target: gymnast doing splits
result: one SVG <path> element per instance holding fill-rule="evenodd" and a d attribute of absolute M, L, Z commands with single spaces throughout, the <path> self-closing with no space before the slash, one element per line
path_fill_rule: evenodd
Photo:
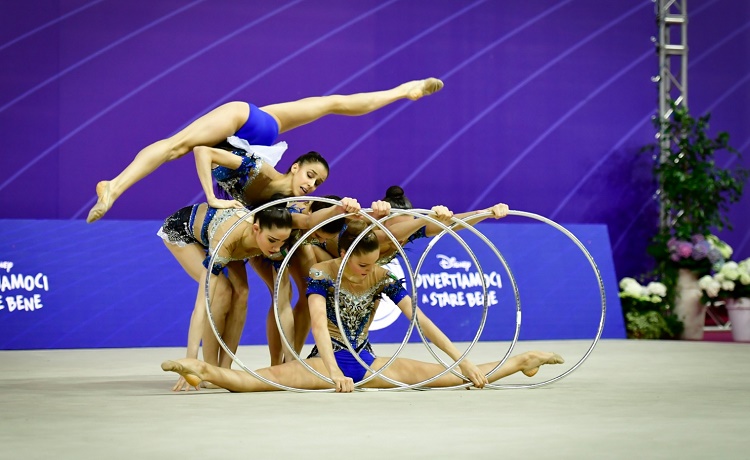
<path fill-rule="evenodd" d="M 142 149 L 127 167 L 113 179 L 98 182 L 96 186 L 97 201 L 87 216 L 87 222 L 91 223 L 103 217 L 113 204 L 126 190 L 165 163 L 181 157 L 200 146 L 214 146 L 233 136 L 243 139 L 251 145 L 272 146 L 279 134 L 286 132 L 330 114 L 356 116 L 367 114 L 402 99 L 417 100 L 440 90 L 444 83 L 435 77 L 426 79 L 407 82 L 388 90 L 346 95 L 335 95 L 306 98 L 294 101 L 257 107 L 252 104 L 237 101 L 224 104 L 199 118 L 173 136 L 156 142 Z M 232 200 L 215 201 L 207 196 L 210 205 L 217 208 L 238 207 Z M 301 185 L 292 189 L 292 193 L 296 196 L 312 192 Z"/>
<path fill-rule="evenodd" d="M 333 385 L 313 374 L 297 360 L 255 371 L 262 377 L 285 386 L 303 389 L 333 389 L 337 392 L 352 392 L 356 383 L 372 374 L 355 359 L 343 342 L 348 339 L 361 359 L 377 372 L 390 358 L 374 356 L 369 341 L 369 327 L 375 314 L 380 296 L 385 293 L 411 319 L 413 312 L 411 299 L 401 283 L 392 273 L 377 265 L 380 254 L 380 244 L 374 232 L 368 232 L 351 251 L 340 282 L 340 314 L 346 339 L 342 337 L 335 313 L 334 299 L 336 278 L 344 256 L 360 233 L 367 226 L 362 223 L 351 223 L 339 238 L 341 257 L 317 264 L 311 269 L 307 294 L 316 346 L 305 362 L 314 369 L 332 380 Z M 178 373 L 191 385 L 196 386 L 205 381 L 234 392 L 270 391 L 280 389 L 255 378 L 247 372 L 218 367 L 193 358 L 162 362 L 161 369 Z M 543 364 L 559 364 L 565 362 L 558 354 L 548 352 L 530 351 L 510 358 L 492 374 L 486 376 L 499 362 L 475 365 L 465 358 L 459 365 L 461 372 L 475 387 L 482 388 L 487 384 L 520 371 L 529 376 L 535 375 Z M 405 358 L 398 358 L 381 374 L 391 379 L 408 384 L 416 384 L 437 375 L 445 369 L 441 364 L 424 362 Z M 421 311 L 417 310 L 418 319 L 426 337 L 455 361 L 462 355 L 446 336 Z M 465 383 L 458 376 L 447 373 L 427 384 L 431 387 L 449 387 Z M 363 384 L 363 388 L 389 388 L 395 385 L 376 376 Z"/>

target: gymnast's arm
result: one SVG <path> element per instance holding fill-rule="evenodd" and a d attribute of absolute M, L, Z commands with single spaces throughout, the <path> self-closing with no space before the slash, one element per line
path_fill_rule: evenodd
<path fill-rule="evenodd" d="M 454 217 L 464 221 L 468 225 L 473 226 L 486 219 L 491 217 L 495 219 L 506 217 L 509 211 L 508 205 L 503 203 L 499 203 L 489 208 L 454 215 Z M 428 223 L 426 226 L 426 236 L 434 236 L 443 231 L 443 228 L 433 223 Z M 453 230 L 460 230 L 468 227 L 467 225 L 459 224 Z M 481 217 L 472 217 L 484 213 L 489 211 L 491 214 Z"/>
<path fill-rule="evenodd" d="M 239 156 L 225 150 L 203 146 L 198 146 L 193 149 L 198 176 L 202 187 L 206 196 L 209 206 L 220 209 L 227 208 L 243 208 L 242 204 L 235 200 L 224 200 L 216 198 L 213 188 L 212 174 L 211 173 L 213 165 L 224 166 L 231 169 L 238 169 L 242 164 L 242 157 Z"/>
<path fill-rule="evenodd" d="M 417 309 L 417 317 L 420 325 L 426 337 L 451 358 L 455 361 L 458 360 L 461 354 L 444 333 L 422 312 Z M 465 357 L 459 365 L 462 374 L 468 378 L 476 387 L 481 388 L 488 383 L 487 377 L 477 367 Z M 397 304 L 406 317 L 411 320 L 413 312 L 411 299 L 408 295 L 403 297 Z"/>
<path fill-rule="evenodd" d="M 320 357 L 321 357 L 330 377 L 334 381 L 335 387 L 337 392 L 352 392 L 354 388 L 353 379 L 346 377 L 338 366 L 335 359 L 331 342 L 330 334 L 328 328 L 328 320 L 326 314 L 326 299 L 322 295 L 313 293 L 308 293 L 308 302 L 311 321 L 311 328 Z"/>
<path fill-rule="evenodd" d="M 341 199 L 341 206 L 332 206 L 324 208 L 309 214 L 305 213 L 292 213 L 292 228 L 299 229 L 307 230 L 332 217 L 340 214 L 349 213 L 357 213 L 361 208 L 356 199 L 346 197 Z"/>
<path fill-rule="evenodd" d="M 403 243 L 412 235 L 423 227 L 426 227 L 424 219 L 416 218 L 394 224 L 388 227 L 388 230 L 395 236 L 397 240 Z M 431 209 L 432 213 L 430 216 L 448 225 L 453 214 L 446 206 L 435 206 Z M 376 233 L 381 244 L 389 243 L 392 241 L 381 231 Z M 434 224 L 429 224 L 437 228 L 441 228 Z"/>

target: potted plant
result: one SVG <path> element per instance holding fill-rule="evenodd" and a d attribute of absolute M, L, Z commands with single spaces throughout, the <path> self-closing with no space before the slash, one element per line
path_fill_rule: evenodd
<path fill-rule="evenodd" d="M 628 338 L 643 339 L 653 339 L 676 338 L 681 332 L 681 323 L 675 320 L 673 315 L 669 314 L 669 305 L 666 300 L 667 292 L 666 286 L 660 282 L 652 281 L 644 286 L 633 278 L 625 277 L 619 283 L 620 290 L 619 295 L 625 320 Z"/>
<path fill-rule="evenodd" d="M 656 273 L 667 287 L 667 300 L 680 321 L 684 323 L 682 338 L 702 339 L 705 316 L 705 309 L 700 301 L 701 293 L 698 283 L 698 278 L 710 272 L 714 256 L 696 257 L 704 253 L 711 243 L 710 231 L 731 228 L 727 215 L 730 205 L 740 199 L 749 171 L 743 167 L 723 168 L 717 165 L 715 156 L 720 150 L 739 158 L 740 153 L 728 145 L 729 135 L 721 131 L 714 139 L 707 134 L 710 114 L 696 119 L 689 114 L 687 108 L 672 103 L 673 116 L 660 124 L 659 142 L 646 148 L 656 153 L 653 171 L 657 180 L 661 205 L 662 222 L 649 247 L 649 252 L 655 259 L 657 264 Z M 717 241 L 717 251 L 721 245 Z"/>
<path fill-rule="evenodd" d="M 705 275 L 699 281 L 699 285 L 702 291 L 702 301 L 708 303 L 724 302 L 731 322 L 733 340 L 738 341 L 750 341 L 750 257 L 738 263 L 731 261 L 722 265 L 719 270 L 712 275 Z"/>

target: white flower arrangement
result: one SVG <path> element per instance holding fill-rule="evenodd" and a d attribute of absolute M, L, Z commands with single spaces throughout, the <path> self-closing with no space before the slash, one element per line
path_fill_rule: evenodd
<path fill-rule="evenodd" d="M 669 307 L 667 303 L 667 288 L 663 283 L 653 281 L 643 285 L 633 278 L 626 277 L 621 280 L 619 284 L 620 289 L 619 296 L 625 320 L 628 338 L 647 339 L 674 338 L 676 335 L 674 322 L 669 314 Z"/>
<path fill-rule="evenodd" d="M 709 301 L 750 297 L 750 257 L 738 263 L 733 261 L 727 262 L 721 266 L 717 272 L 712 275 L 706 275 L 699 279 L 699 286 L 703 292 L 705 298 Z"/>
<path fill-rule="evenodd" d="M 648 302 L 657 304 L 663 302 L 667 294 L 667 290 L 665 285 L 659 282 L 650 282 L 645 286 L 641 285 L 638 281 L 633 278 L 625 277 L 620 281 L 619 286 L 622 291 L 618 294 L 622 300 L 626 298 L 638 302 Z"/>

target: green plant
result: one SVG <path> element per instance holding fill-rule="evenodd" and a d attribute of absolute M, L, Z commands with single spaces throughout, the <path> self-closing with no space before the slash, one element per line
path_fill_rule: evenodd
<path fill-rule="evenodd" d="M 669 339 L 678 337 L 682 330 L 682 325 L 671 312 L 666 300 L 667 291 L 664 284 L 657 282 L 651 282 L 644 286 L 634 279 L 626 277 L 621 280 L 619 284 L 620 289 L 619 295 L 625 320 L 627 334 L 629 338 L 642 339 Z"/>
<path fill-rule="evenodd" d="M 666 316 L 657 311 L 652 310 L 644 312 L 629 312 L 625 314 L 626 322 L 626 330 L 629 338 L 640 339 L 656 339 L 673 338 L 678 337 L 672 329 L 675 325 L 670 326 Z M 677 326 L 678 332 L 682 328 Z"/>
<path fill-rule="evenodd" d="M 672 103 L 673 114 L 671 118 L 658 123 L 660 134 L 658 142 L 645 148 L 655 153 L 653 172 L 657 181 L 662 209 L 662 222 L 648 250 L 657 263 L 656 275 L 666 284 L 668 301 L 673 302 L 678 268 L 690 268 L 700 275 L 708 273 L 711 268 L 711 263 L 697 263 L 689 258 L 673 258 L 670 242 L 679 241 L 696 241 L 696 237 L 707 237 L 713 230 L 732 229 L 727 215 L 730 205 L 740 199 L 750 171 L 742 167 L 726 168 L 717 165 L 715 156 L 718 151 L 726 151 L 731 156 L 739 157 L 740 153 L 729 146 L 729 134 L 720 131 L 714 139 L 707 134 L 710 114 L 694 119 L 685 107 Z"/>
<path fill-rule="evenodd" d="M 707 134 L 710 113 L 696 119 L 689 114 L 687 108 L 673 105 L 673 116 L 661 124 L 660 142 L 651 147 L 659 152 L 659 161 L 655 162 L 654 173 L 658 181 L 661 202 L 664 212 L 664 227 L 660 233 L 666 233 L 679 239 L 686 240 L 697 234 L 707 236 L 713 229 L 732 228 L 726 214 L 730 205 L 740 199 L 749 171 L 741 167 L 723 168 L 716 164 L 715 153 L 724 150 L 738 157 L 740 153 L 728 145 L 729 135 L 725 132 L 718 133 L 715 139 Z"/>

